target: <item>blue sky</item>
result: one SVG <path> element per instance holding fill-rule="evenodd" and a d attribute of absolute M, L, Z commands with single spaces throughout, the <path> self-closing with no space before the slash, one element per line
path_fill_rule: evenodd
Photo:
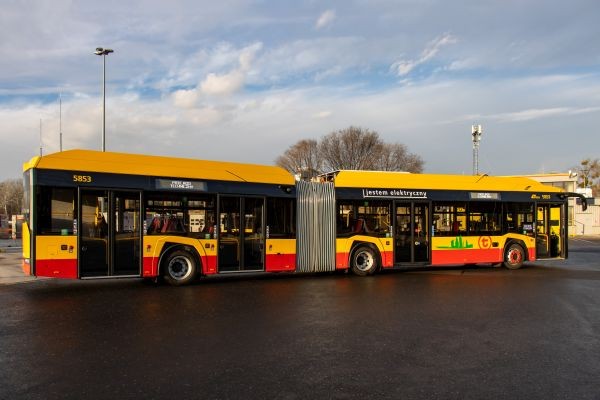
<path fill-rule="evenodd" d="M 0 23 L 0 179 L 20 177 L 22 162 L 39 153 L 40 119 L 44 154 L 59 150 L 59 93 L 62 97 L 63 148 L 101 149 L 101 58 L 92 54 L 97 46 L 115 49 L 107 58 L 107 150 L 269 164 L 299 139 L 315 138 L 352 125 L 376 130 L 387 142 L 401 142 L 424 159 L 426 172 L 469 174 L 472 170 L 471 124 L 482 124 L 484 130 L 480 150 L 480 172 L 498 175 L 566 171 L 585 157 L 600 158 L 600 23 L 599 1 L 440 1 L 436 0 L 262 1 L 21 1 L 3 0 Z"/>

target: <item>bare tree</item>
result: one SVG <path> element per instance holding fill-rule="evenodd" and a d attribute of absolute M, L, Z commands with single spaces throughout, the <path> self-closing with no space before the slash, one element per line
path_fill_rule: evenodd
<path fill-rule="evenodd" d="M 421 157 L 415 154 L 409 153 L 407 147 L 399 143 L 394 144 L 383 144 L 379 152 L 380 155 L 374 169 L 384 171 L 405 171 L 415 173 L 419 173 L 423 171 L 424 162 Z"/>
<path fill-rule="evenodd" d="M 319 147 L 326 169 L 331 170 L 339 170 L 343 169 L 358 170 L 371 170 L 375 169 L 378 154 L 381 150 L 383 144 L 379 137 L 378 133 L 370 130 L 351 126 L 345 129 L 333 132 L 323 137 Z"/>
<path fill-rule="evenodd" d="M 318 175 L 322 169 L 322 162 L 319 154 L 318 143 L 316 140 L 306 139 L 300 141 L 285 151 L 285 153 L 277 158 L 276 164 L 295 174 L 299 174 L 304 178 Z"/>
<path fill-rule="evenodd" d="M 23 201 L 23 184 L 21 180 L 17 179 L 5 180 L 7 181 L 0 182 L 0 208 L 1 212 L 8 216 L 15 214 L 20 214 L 21 212 Z"/>
<path fill-rule="evenodd" d="M 579 172 L 578 186 L 582 188 L 591 188 L 594 196 L 598 195 L 600 191 L 600 159 L 594 159 L 586 158 L 580 162 L 580 165 L 576 168 Z"/>
<path fill-rule="evenodd" d="M 422 172 L 424 163 L 420 156 L 410 153 L 405 145 L 398 143 L 389 144 L 381 140 L 377 132 L 367 129 L 351 126 L 351 127 L 329 133 L 321 138 L 320 142 L 313 140 L 302 140 L 289 148 L 285 153 L 276 160 L 277 164 L 293 173 L 302 172 L 303 178 L 309 178 L 323 172 L 346 169 L 355 170 L 372 170 L 395 171 Z"/>

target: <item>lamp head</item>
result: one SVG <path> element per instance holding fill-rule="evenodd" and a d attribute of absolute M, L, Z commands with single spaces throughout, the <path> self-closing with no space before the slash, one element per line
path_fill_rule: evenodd
<path fill-rule="evenodd" d="M 94 54 L 99 55 L 107 55 L 115 51 L 114 50 L 100 47 L 99 47 L 95 50 Z"/>

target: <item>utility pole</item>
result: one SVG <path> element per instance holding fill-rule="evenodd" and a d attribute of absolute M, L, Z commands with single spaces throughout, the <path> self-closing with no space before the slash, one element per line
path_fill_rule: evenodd
<path fill-rule="evenodd" d="M 479 144 L 481 139 L 482 131 L 482 125 L 472 125 L 472 131 L 473 153 L 473 175 L 479 175 L 479 168 L 478 164 L 479 164 L 478 156 Z"/>
<path fill-rule="evenodd" d="M 42 120 L 40 117 L 40 124 L 39 137 L 40 153 L 40 157 L 44 156 L 43 155 L 43 150 L 42 133 Z"/>
<path fill-rule="evenodd" d="M 61 153 L 63 149 L 62 142 L 62 93 L 59 93 L 59 147 Z"/>

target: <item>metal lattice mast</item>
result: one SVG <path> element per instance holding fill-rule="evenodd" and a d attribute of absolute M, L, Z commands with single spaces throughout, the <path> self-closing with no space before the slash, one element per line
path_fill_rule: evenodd
<path fill-rule="evenodd" d="M 478 155 L 479 145 L 481 139 L 482 131 L 482 125 L 472 125 L 472 131 L 473 153 L 473 175 L 479 175 L 479 159 Z"/>

